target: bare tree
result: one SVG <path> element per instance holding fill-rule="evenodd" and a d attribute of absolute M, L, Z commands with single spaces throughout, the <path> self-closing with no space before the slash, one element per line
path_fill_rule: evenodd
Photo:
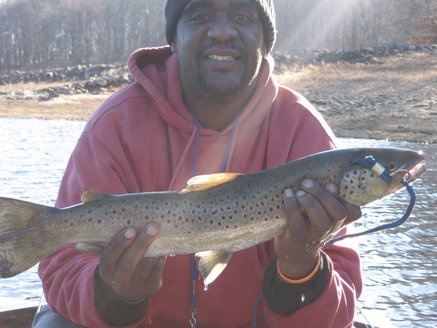
<path fill-rule="evenodd" d="M 159 0 L 7 0 L 0 4 L 0 72 L 12 69 L 29 68 L 43 68 L 51 66 L 63 66 L 79 64 L 123 62 L 132 51 L 139 47 L 165 45 L 163 9 L 166 1 Z M 426 0 L 275 0 L 277 12 L 278 38 L 275 50 L 306 49 L 349 49 L 378 46 L 389 43 L 425 42 L 436 42 L 436 26 L 437 8 L 436 1 Z"/>

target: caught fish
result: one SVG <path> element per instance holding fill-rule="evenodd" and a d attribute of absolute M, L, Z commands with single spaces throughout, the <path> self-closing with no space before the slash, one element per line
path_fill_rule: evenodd
<path fill-rule="evenodd" d="M 192 177 L 188 182 L 187 187 L 181 191 L 153 192 L 118 195 L 107 195 L 92 191 L 84 192 L 82 199 L 84 203 L 60 209 L 7 198 L 0 198 L 0 277 L 11 277 L 26 270 L 64 245 L 75 243 L 79 250 L 101 251 L 106 243 L 118 232 L 128 226 L 133 226 L 139 229 L 152 222 L 160 225 L 161 231 L 151 246 L 146 256 L 189 254 L 196 253 L 199 269 L 207 284 L 211 283 L 225 267 L 232 253 L 269 240 L 281 234 L 286 227 L 283 205 L 283 193 L 288 188 L 298 190 L 304 179 L 311 178 L 324 185 L 331 182 L 339 186 L 338 197 L 354 205 L 361 206 L 390 194 L 402 188 L 401 179 L 407 179 L 411 182 L 424 173 L 426 168 L 422 154 L 408 150 L 388 148 L 355 148 L 322 152 L 273 168 L 251 174 L 222 173 Z M 355 163 L 371 156 L 377 163 L 374 168 L 367 168 Z M 385 180 L 379 177 L 379 171 L 384 171 L 390 178 Z"/>

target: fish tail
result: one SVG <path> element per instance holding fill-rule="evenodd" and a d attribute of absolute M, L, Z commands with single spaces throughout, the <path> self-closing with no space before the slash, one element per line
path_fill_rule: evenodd
<path fill-rule="evenodd" d="M 45 238 L 41 231 L 41 220 L 40 213 L 51 208 L 46 206 L 35 204 L 14 199 L 0 197 L 0 278 L 8 278 L 20 273 L 28 269 L 37 263 L 46 256 Z"/>

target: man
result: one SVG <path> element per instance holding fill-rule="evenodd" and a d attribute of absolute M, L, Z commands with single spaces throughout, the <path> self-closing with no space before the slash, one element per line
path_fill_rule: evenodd
<path fill-rule="evenodd" d="M 101 106 L 89 121 L 71 157 L 61 185 L 57 206 L 63 207 L 80 202 L 82 191 L 97 190 L 112 194 L 182 189 L 191 176 L 223 171 L 250 173 L 279 165 L 316 152 L 334 148 L 334 137 L 322 118 L 302 96 L 277 84 L 272 76 L 273 62 L 269 55 L 276 37 L 273 1 L 263 0 L 168 0 L 166 6 L 166 34 L 170 47 L 141 49 L 134 53 L 129 60 L 129 69 L 137 81 L 113 95 Z M 236 253 L 222 274 L 206 289 L 190 255 L 162 258 L 143 257 L 159 231 L 159 221 L 139 231 L 129 226 L 113 238 L 101 255 L 80 253 L 70 244 L 40 264 L 39 272 L 48 302 L 53 311 L 41 316 L 40 322 L 51 327 L 63 327 L 65 323 L 55 325 L 55 320 L 65 320 L 58 313 L 72 322 L 87 327 L 253 327 L 348 327 L 352 325 L 355 301 L 362 289 L 358 255 L 351 247 L 333 245 L 322 248 L 323 241 L 341 229 L 344 224 L 360 217 L 359 209 L 342 203 L 335 198 L 336 186 L 329 185 L 324 188 L 311 180 L 305 180 L 301 190 L 287 190 L 284 194 L 284 208 L 289 225 L 283 234 L 273 240 Z"/>

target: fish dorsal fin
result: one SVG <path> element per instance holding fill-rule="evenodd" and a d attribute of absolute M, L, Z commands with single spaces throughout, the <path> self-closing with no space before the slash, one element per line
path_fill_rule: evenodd
<path fill-rule="evenodd" d="M 81 196 L 81 201 L 84 203 L 103 199 L 110 196 L 110 195 L 94 190 L 85 190 Z"/>
<path fill-rule="evenodd" d="M 213 174 L 195 176 L 188 180 L 187 187 L 182 190 L 181 193 L 184 193 L 192 191 L 199 191 L 206 190 L 213 187 L 226 183 L 233 180 L 242 174 L 236 173 L 217 173 Z"/>
<path fill-rule="evenodd" d="M 213 251 L 209 251 L 199 252 L 195 254 L 198 269 L 202 276 L 203 277 L 205 286 L 206 286 L 213 282 L 222 272 L 225 268 L 229 261 L 232 255 L 232 252 L 221 250 L 217 250 Z"/>

